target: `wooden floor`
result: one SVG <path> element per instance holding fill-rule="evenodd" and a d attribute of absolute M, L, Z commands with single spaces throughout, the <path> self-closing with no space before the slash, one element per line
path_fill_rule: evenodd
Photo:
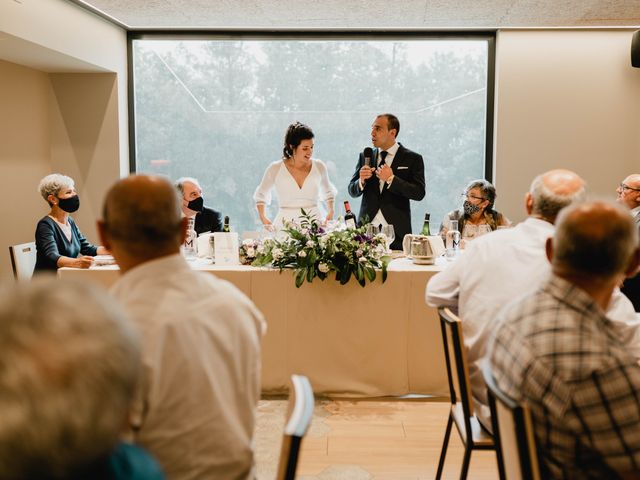
<path fill-rule="evenodd" d="M 305 480 L 317 479 L 326 480 L 423 480 L 435 478 L 436 471 L 447 419 L 449 403 L 439 400 L 428 399 L 412 400 L 328 400 L 317 400 L 311 428 L 303 442 L 302 453 L 298 469 L 298 478 Z M 261 400 L 259 407 L 256 434 L 256 458 L 259 480 L 274 479 L 286 409 L 286 400 Z M 474 451 L 468 476 L 470 480 L 498 479 L 495 452 Z M 463 450 L 458 434 L 453 428 L 443 479 L 459 479 Z"/>

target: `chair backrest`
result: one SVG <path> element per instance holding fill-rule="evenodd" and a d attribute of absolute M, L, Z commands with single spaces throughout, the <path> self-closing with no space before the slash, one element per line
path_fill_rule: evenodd
<path fill-rule="evenodd" d="M 467 428 L 467 432 L 470 432 L 469 418 L 473 415 L 473 403 L 471 387 L 466 351 L 464 345 L 461 320 L 448 309 L 441 307 L 438 312 L 440 318 L 447 371 L 449 383 L 451 399 L 451 404 L 461 403 L 465 418 L 465 423 Z"/>
<path fill-rule="evenodd" d="M 10 246 L 9 247 L 10 254 L 14 275 L 17 280 L 29 280 L 33 274 L 36 261 L 36 247 L 35 242 L 31 242 Z"/>
<path fill-rule="evenodd" d="M 307 377 L 300 375 L 292 375 L 289 399 L 287 420 L 285 425 L 277 476 L 277 480 L 294 480 L 301 446 L 302 440 L 308 429 L 312 418 L 314 406 L 314 396 L 311 385 Z"/>
<path fill-rule="evenodd" d="M 531 413 L 528 405 L 524 402 L 517 402 L 501 391 L 495 382 L 489 365 L 486 362 L 483 366 L 483 376 L 488 389 L 488 396 L 492 419 L 492 424 L 501 480 L 540 480 L 540 473 Z"/>

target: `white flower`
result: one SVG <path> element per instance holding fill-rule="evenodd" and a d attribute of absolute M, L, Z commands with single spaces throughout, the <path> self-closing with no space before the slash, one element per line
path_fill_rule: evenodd
<path fill-rule="evenodd" d="M 252 239 L 244 239 L 242 242 L 243 245 L 248 247 L 249 246 L 253 246 L 254 240 Z"/>
<path fill-rule="evenodd" d="M 327 243 L 329 239 L 328 240 L 328 235 L 325 235 L 318 238 L 318 242 L 321 247 L 324 247 Z"/>
<path fill-rule="evenodd" d="M 251 257 L 255 256 L 255 249 L 252 247 L 248 247 L 246 250 L 246 252 L 247 256 Z"/>
<path fill-rule="evenodd" d="M 315 242 L 313 240 L 309 240 L 306 242 L 306 246 L 310 248 L 314 247 L 315 246 Z"/>
<path fill-rule="evenodd" d="M 257 248 L 257 252 L 260 254 L 264 254 L 265 249 L 263 245 L 259 245 Z"/>
<path fill-rule="evenodd" d="M 283 253 L 282 249 L 278 248 L 274 248 L 272 251 L 272 258 L 277 261 L 283 257 Z"/>
<path fill-rule="evenodd" d="M 299 252 L 298 251 L 298 256 L 302 258 L 306 257 L 307 255 L 305 251 L 303 250 Z"/>
<path fill-rule="evenodd" d="M 355 253 L 357 257 L 362 257 L 363 253 L 363 250 L 361 249 L 357 249 Z"/>
<path fill-rule="evenodd" d="M 364 257 L 361 257 L 357 260 L 361 263 L 365 263 L 367 262 L 367 258 L 363 256 Z"/>
<path fill-rule="evenodd" d="M 382 255 L 383 254 L 386 252 L 386 249 L 384 245 L 377 245 L 375 248 L 375 250 L 378 255 Z"/>
<path fill-rule="evenodd" d="M 318 270 L 323 273 L 327 273 L 329 270 L 329 266 L 325 263 L 319 263 L 318 266 Z"/>
<path fill-rule="evenodd" d="M 301 233 L 306 236 L 307 235 L 309 234 L 309 229 L 305 227 L 301 229 Z"/>

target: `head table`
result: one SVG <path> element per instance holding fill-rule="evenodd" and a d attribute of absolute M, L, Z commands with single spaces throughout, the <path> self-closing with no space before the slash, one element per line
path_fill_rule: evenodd
<path fill-rule="evenodd" d="M 435 265 L 415 265 L 405 257 L 390 262 L 386 283 L 382 284 L 380 272 L 377 279 L 363 288 L 352 278 L 348 284 L 342 286 L 331 277 L 323 281 L 317 280 L 295 288 L 293 271 L 245 266 L 217 266 L 200 259 L 189 262 L 194 269 L 213 274 L 232 283 L 250 298 L 264 315 L 268 325 L 263 341 L 262 364 L 262 393 L 277 393 L 285 391 L 291 374 L 296 373 L 308 376 L 316 393 L 362 397 L 416 394 L 447 395 L 448 389 L 441 335 L 437 311 L 425 304 L 425 287 L 431 276 L 445 268 L 446 261 L 439 258 Z M 117 281 L 119 274 L 118 266 L 104 266 L 87 269 L 60 268 L 58 277 L 93 281 L 108 287 Z"/>

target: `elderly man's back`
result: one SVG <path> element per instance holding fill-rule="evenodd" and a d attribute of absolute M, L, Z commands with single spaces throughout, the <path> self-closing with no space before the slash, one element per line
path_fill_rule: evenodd
<path fill-rule="evenodd" d="M 252 303 L 232 285 L 209 274 L 194 272 L 180 255 L 169 255 L 137 266 L 126 273 L 113 287 L 112 293 L 128 310 L 141 329 L 143 345 L 144 380 L 135 407 L 133 420 L 135 440 L 150 450 L 159 460 L 170 479 L 240 479 L 252 476 L 253 461 L 252 440 L 256 408 L 260 393 L 260 341 L 265 326 L 262 316 Z"/>

